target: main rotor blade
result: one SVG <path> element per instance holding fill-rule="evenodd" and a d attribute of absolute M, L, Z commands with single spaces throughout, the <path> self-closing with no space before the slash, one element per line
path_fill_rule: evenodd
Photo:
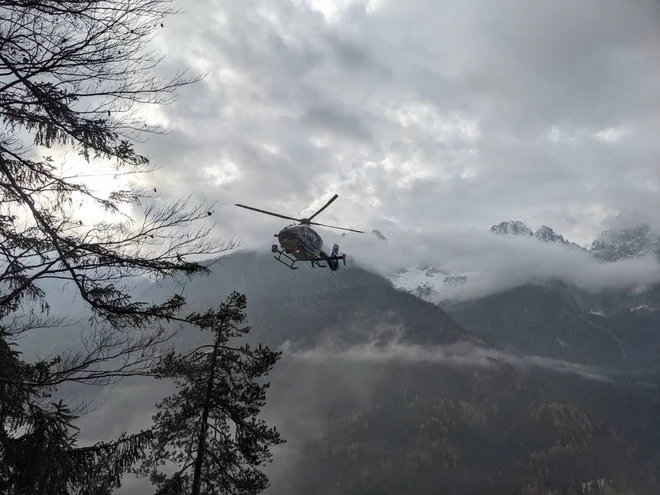
<path fill-rule="evenodd" d="M 344 230 L 359 233 L 365 233 L 362 231 L 352 229 L 339 227 L 335 226 L 328 225 L 315 222 L 310 222 L 311 225 L 315 225 L 342 230 Z"/>
<path fill-rule="evenodd" d="M 308 220 L 311 220 L 325 209 L 334 201 L 338 198 L 338 195 L 336 193 L 328 202 L 313 215 L 308 218 Z"/>
<path fill-rule="evenodd" d="M 269 215 L 285 219 L 293 220 L 299 222 L 302 220 L 291 217 L 271 212 L 240 204 L 235 204 L 235 206 L 263 213 Z"/>

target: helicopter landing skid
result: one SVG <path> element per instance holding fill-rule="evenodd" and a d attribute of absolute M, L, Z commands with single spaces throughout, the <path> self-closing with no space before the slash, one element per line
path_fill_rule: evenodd
<path fill-rule="evenodd" d="M 273 251 L 278 253 L 274 258 L 278 261 L 291 269 L 296 270 L 299 268 L 295 266 L 292 266 L 299 260 L 292 258 L 284 251 L 280 251 L 275 248 Z M 283 256 L 288 260 L 291 262 L 289 263 L 288 263 L 280 258 Z"/>
<path fill-rule="evenodd" d="M 274 257 L 276 260 L 293 270 L 296 270 L 300 267 L 294 266 L 295 263 L 303 260 L 293 258 L 290 256 L 283 250 L 278 249 L 277 245 L 272 245 L 272 253 L 278 253 Z M 310 261 L 312 267 L 316 266 L 320 268 L 327 268 L 328 264 L 323 264 L 323 262 L 334 261 L 334 260 L 343 262 L 344 266 L 346 265 L 346 256 L 344 255 L 339 256 L 335 255 L 330 256 L 325 256 L 321 258 L 310 258 L 304 261 Z M 289 263 L 281 258 L 284 256 Z M 334 276 L 334 269 L 333 271 L 332 270 Z"/>

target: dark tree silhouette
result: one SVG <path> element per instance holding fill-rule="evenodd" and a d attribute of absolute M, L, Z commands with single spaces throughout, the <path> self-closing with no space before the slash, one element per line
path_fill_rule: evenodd
<path fill-rule="evenodd" d="M 159 60 L 145 49 L 162 17 L 171 12 L 169 0 L 62 1 L 32 1 L 0 1 L 0 111 L 6 127 L 0 137 L 0 196 L 3 269 L 2 275 L 1 316 L 17 309 L 23 298 L 43 296 L 34 281 L 47 278 L 71 280 L 96 313 L 117 325 L 149 325 L 152 319 L 172 315 L 184 302 L 178 297 L 158 306 L 134 303 L 118 283 L 127 277 L 144 274 L 163 276 L 179 273 L 194 274 L 206 271 L 205 266 L 184 260 L 188 255 L 220 253 L 227 246 L 209 238 L 210 227 L 189 231 L 180 229 L 208 216 L 209 208 L 203 205 L 188 210 L 184 200 L 169 204 L 148 203 L 137 226 L 128 215 L 122 221 L 89 225 L 74 218 L 75 207 L 85 198 L 120 216 L 126 204 L 137 207 L 154 196 L 149 188 L 137 187 L 117 191 L 100 198 L 77 177 L 62 176 L 50 157 L 35 162 L 34 146 L 24 146 L 23 137 L 30 134 L 34 145 L 45 147 L 70 146 L 88 161 L 92 158 L 110 160 L 118 174 L 135 174 L 151 170 L 149 159 L 135 152 L 132 143 L 137 131 L 157 132 L 135 108 L 136 104 L 168 103 L 167 94 L 197 79 L 177 75 L 174 79 L 161 81 L 150 73 Z"/>
<path fill-rule="evenodd" d="M 122 435 L 118 440 L 111 442 L 101 442 L 89 447 L 77 447 L 74 423 L 77 413 L 61 401 L 51 400 L 54 387 L 40 384 L 49 378 L 52 366 L 59 360 L 29 364 L 21 361 L 19 352 L 6 342 L 4 333 L 0 332 L 0 369 L 3 380 L 0 384 L 0 418 L 3 427 L 0 431 L 0 493 L 11 495 L 34 493 L 91 494 L 99 495 L 110 494 L 113 488 L 119 486 L 122 476 L 140 457 L 152 439 L 151 431 L 146 431 L 131 435 Z"/>
<path fill-rule="evenodd" d="M 251 328 L 245 324 L 246 297 L 234 291 L 218 309 L 191 316 L 191 320 L 202 330 L 212 332 L 212 343 L 199 347 L 184 355 L 171 353 L 157 369 L 162 378 L 171 378 L 176 383 L 178 391 L 157 405 L 159 411 L 154 417 L 156 442 L 153 448 L 153 453 L 143 465 L 141 472 L 149 475 L 159 488 L 159 494 L 257 494 L 268 487 L 268 478 L 258 468 L 271 460 L 270 447 L 284 442 L 275 428 L 269 427 L 257 417 L 264 404 L 268 383 L 258 383 L 259 379 L 269 373 L 281 354 L 260 345 L 253 349 L 247 344 L 233 348 L 229 342 L 248 333 Z M 157 465 L 172 462 L 176 467 L 175 473 L 169 477 L 157 471 Z"/>
<path fill-rule="evenodd" d="M 158 348 L 171 334 L 166 322 L 186 322 L 179 314 L 186 300 L 176 293 L 164 302 L 148 303 L 132 300 L 130 283 L 141 276 L 164 277 L 209 274 L 209 266 L 194 260 L 196 256 L 210 258 L 236 245 L 213 239 L 210 225 L 194 226 L 212 214 L 212 206 L 202 204 L 189 208 L 185 199 L 170 204 L 159 201 L 153 187 L 128 186 L 102 196 L 87 185 L 95 161 L 114 167 L 113 174 L 128 176 L 153 170 L 149 158 L 135 151 L 134 144 L 141 134 L 162 132 L 148 123 L 141 109 L 146 105 L 172 102 L 177 89 L 200 79 L 180 72 L 170 79 L 159 79 L 154 71 L 160 60 L 148 45 L 162 25 L 162 18 L 175 12 L 169 0 L 0 0 L 0 176 L 0 465 L 0 492 L 5 493 L 108 493 L 118 485 L 122 473 L 140 456 L 152 436 L 147 432 L 124 436 L 115 442 L 78 447 L 71 432 L 78 413 L 52 397 L 61 383 L 71 381 L 101 385 L 128 375 L 147 373 L 159 357 Z M 12 342 L 30 328 L 58 324 L 41 316 L 49 309 L 42 283 L 51 280 L 71 283 L 88 306 L 95 333 L 86 335 L 82 347 L 40 362 L 26 363 Z M 88 166 L 81 174 L 67 175 L 51 156 L 42 156 L 45 150 L 70 150 L 81 156 Z M 92 222 L 79 211 L 89 205 L 102 206 L 109 214 L 105 221 Z"/>

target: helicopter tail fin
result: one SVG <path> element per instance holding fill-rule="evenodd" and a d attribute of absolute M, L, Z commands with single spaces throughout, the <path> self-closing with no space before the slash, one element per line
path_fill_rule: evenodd
<path fill-rule="evenodd" d="M 339 245 L 335 243 L 334 242 L 333 247 L 330 256 L 328 260 L 328 265 L 332 271 L 335 271 L 339 269 L 339 260 L 337 259 L 339 251 Z"/>

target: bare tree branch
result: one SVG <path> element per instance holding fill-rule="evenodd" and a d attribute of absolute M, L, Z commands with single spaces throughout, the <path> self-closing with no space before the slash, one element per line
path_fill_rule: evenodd
<path fill-rule="evenodd" d="M 141 137 L 164 132 L 147 119 L 144 106 L 173 103 L 177 90 L 202 78 L 181 71 L 166 79 L 155 75 L 161 58 L 150 45 L 168 15 L 176 13 L 171 0 L 0 0 L 0 165 L 0 397 L 0 492 L 10 495 L 21 493 L 47 493 L 108 494 L 119 485 L 122 474 L 144 451 L 151 437 L 149 432 L 121 437 L 117 442 L 77 448 L 73 422 L 82 411 L 50 399 L 63 383 L 106 385 L 127 376 L 148 376 L 177 329 L 190 318 L 180 313 L 186 302 L 179 292 L 159 303 L 133 300 L 135 282 L 141 278 L 190 277 L 209 273 L 210 260 L 237 246 L 236 239 L 223 242 L 213 237 L 213 205 L 188 205 L 188 198 L 165 205 L 150 187 L 129 185 L 103 195 L 88 186 L 95 162 L 109 164 L 114 175 L 126 178 L 155 170 L 148 157 L 137 152 L 134 147 Z M 29 331 L 73 324 L 67 318 L 46 316 L 50 310 L 43 282 L 56 281 L 72 286 L 89 309 L 91 328 L 81 332 L 79 345 L 49 357 L 26 362 L 14 344 Z M 90 168 L 69 174 L 50 156 L 40 156 L 42 149 L 74 151 Z M 75 211 L 89 204 L 109 213 L 104 221 L 81 220 Z"/>

